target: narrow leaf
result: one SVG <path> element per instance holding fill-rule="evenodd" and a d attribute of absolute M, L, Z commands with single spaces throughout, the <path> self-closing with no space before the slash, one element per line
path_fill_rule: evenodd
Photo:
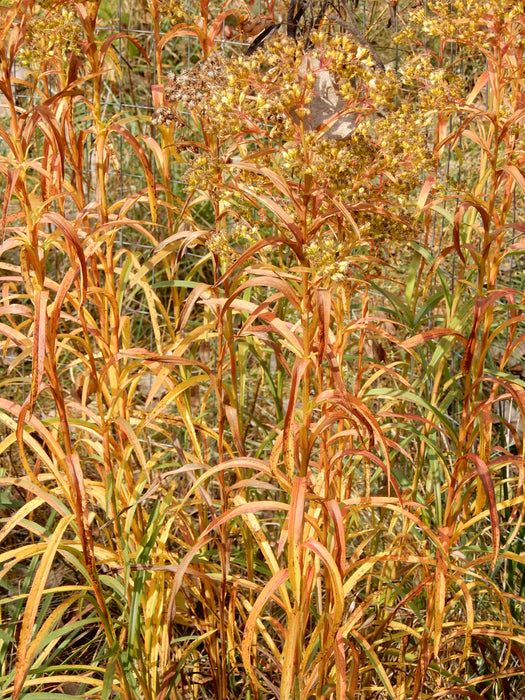
<path fill-rule="evenodd" d="M 48 290 L 37 290 L 35 297 L 35 315 L 33 337 L 32 365 L 33 367 L 30 396 L 29 401 L 29 412 L 32 413 L 41 388 L 44 371 L 44 364 L 46 349 L 46 330 L 47 302 L 49 294 Z"/>
<path fill-rule="evenodd" d="M 273 594 L 288 578 L 288 569 L 283 569 L 276 572 L 264 587 L 255 602 L 252 608 L 245 624 L 243 638 L 241 644 L 241 655 L 244 667 L 256 687 L 261 687 L 258 679 L 253 669 L 253 666 L 251 661 L 252 649 L 256 649 L 256 630 L 260 614 L 266 604 Z"/>
<path fill-rule="evenodd" d="M 53 566 L 56 553 L 65 532 L 74 517 L 69 516 L 61 519 L 48 541 L 33 581 L 23 616 L 17 648 L 13 693 L 13 700 L 18 700 L 21 696 L 25 679 L 29 670 L 32 660 L 29 650 L 34 624 L 46 582 Z"/>

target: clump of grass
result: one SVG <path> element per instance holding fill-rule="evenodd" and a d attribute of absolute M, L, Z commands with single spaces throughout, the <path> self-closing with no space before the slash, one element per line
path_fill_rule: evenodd
<path fill-rule="evenodd" d="M 344 33 L 347 20 L 309 30 L 307 43 L 280 36 L 250 55 L 224 56 L 215 47 L 224 20 L 247 14 L 202 3 L 195 17 L 165 3 L 149 2 L 159 72 L 167 42 L 184 35 L 197 38 L 203 61 L 154 90 L 158 143 L 123 113 L 104 118 L 104 75 L 115 68 L 113 44 L 121 35 L 98 35 L 99 4 L 39 6 L 20 2 L 10 6 L 0 34 L 1 87 L 11 119 L 1 130 L 0 171 L 4 180 L 1 326 L 7 376 L 2 379 L 0 452 L 13 458 L 2 476 L 1 614 L 6 623 L 0 646 L 4 697 L 65 696 L 144 698 L 298 698 L 511 697 L 519 692 L 523 670 L 523 443 L 509 410 L 523 414 L 523 379 L 515 373 L 516 353 L 523 339 L 523 292 L 508 283 L 508 263 L 522 254 L 520 210 L 524 187 L 520 125 L 523 16 L 508 2 L 476 4 L 472 27 L 463 3 L 438 3 L 406 20 L 405 37 L 412 51 L 397 74 L 383 67 L 358 32 Z M 117 163 L 112 139 L 121 139 L 141 166 L 145 186 L 137 192 L 115 192 L 108 175 Z M 331 96 L 331 112 L 318 121 L 320 80 Z M 173 166 L 185 169 L 185 199 L 170 184 Z M 38 46 L 49 47 L 41 68 L 30 65 Z M 25 78 L 14 78 L 15 57 L 29 65 Z M 46 26 L 61 27 L 52 46 L 43 34 Z M 175 24 L 163 38 L 160 24 L 167 13 Z M 468 62 L 472 76 L 462 83 L 459 62 Z M 20 88 L 27 101 L 18 104 L 12 87 Z M 441 224 L 440 247 L 431 237 Z"/>
<path fill-rule="evenodd" d="M 142 541 L 142 527 L 152 515 L 121 529 L 115 518 L 157 482 L 152 471 L 159 456 L 147 460 L 134 425 L 132 394 L 146 367 L 126 352 L 134 348 L 136 323 L 127 315 L 126 304 L 138 299 L 155 316 L 156 296 L 146 282 L 130 292 L 126 279 L 141 265 L 133 251 L 121 247 L 122 231 L 132 231 L 151 247 L 159 243 L 152 232 L 159 205 L 153 175 L 143 146 L 129 129 L 129 117 L 122 115 L 105 120 L 102 99 L 105 73 L 112 64 L 112 43 L 120 36 L 96 37 L 98 3 L 75 6 L 61 2 L 45 9 L 35 4 L 14 2 L 5 11 L 0 38 L 3 92 L 11 121 L 1 128 L 2 147 L 1 166 L 5 188 L 2 215 L 2 314 L 3 356 L 10 377 L 23 366 L 25 382 L 4 380 L 0 419 L 7 432 L 1 452 L 19 447 L 12 472 L 2 473 L 2 484 L 14 505 L 23 497 L 24 505 L 6 512 L 1 533 L 10 546 L 2 552 L 2 615 L 7 624 L 2 641 L 2 687 L 4 696 L 18 698 L 31 689 L 61 695 L 71 682 L 87 693 L 109 693 L 114 685 L 124 697 L 132 698 L 141 684 L 153 695 L 157 684 L 135 667 L 134 631 L 121 623 L 134 594 L 129 572 L 115 577 L 109 572 L 123 566 L 130 550 L 136 555 L 131 533 Z M 111 139 L 118 136 L 134 150 L 146 181 L 145 189 L 121 199 L 108 189 L 108 176 L 116 158 Z M 149 221 L 134 218 L 133 207 L 140 202 L 149 204 Z M 27 66 L 23 79 L 12 77 L 16 58 Z M 159 648 L 156 642 L 149 651 L 151 664 Z M 160 661 L 154 674 L 164 672 Z"/>

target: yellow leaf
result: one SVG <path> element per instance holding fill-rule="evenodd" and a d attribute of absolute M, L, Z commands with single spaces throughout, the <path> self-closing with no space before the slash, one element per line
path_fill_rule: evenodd
<path fill-rule="evenodd" d="M 23 685 L 33 658 L 34 648 L 30 652 L 30 646 L 34 624 L 47 578 L 53 566 L 56 553 L 65 531 L 75 516 L 71 515 L 61 519 L 53 533 L 47 542 L 47 546 L 36 572 L 27 601 L 22 622 L 18 644 L 13 691 L 13 700 L 18 700 L 23 689 Z"/>

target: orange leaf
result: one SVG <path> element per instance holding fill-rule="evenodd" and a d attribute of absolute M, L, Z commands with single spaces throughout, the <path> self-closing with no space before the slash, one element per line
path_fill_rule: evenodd
<path fill-rule="evenodd" d="M 408 349 L 437 338 L 452 335 L 459 339 L 465 346 L 466 340 L 460 333 L 449 328 L 437 328 L 417 334 L 410 338 L 404 341 L 400 344 L 404 349 Z"/>
<path fill-rule="evenodd" d="M 515 165 L 509 164 L 502 169 L 509 174 L 515 181 L 519 186 L 523 193 L 525 193 L 525 178 L 522 170 Z"/>
<path fill-rule="evenodd" d="M 287 569 L 282 569 L 274 574 L 262 590 L 255 602 L 246 621 L 243 637 L 241 644 L 241 655 L 244 667 L 256 687 L 261 687 L 258 679 L 254 671 L 251 661 L 251 656 L 252 648 L 256 648 L 257 623 L 258 623 L 260 614 L 265 605 L 272 596 L 276 589 L 280 587 L 287 579 L 289 574 Z"/>
<path fill-rule="evenodd" d="M 72 454 L 65 457 L 73 489 L 72 500 L 72 505 L 74 510 L 79 531 L 79 536 L 87 568 L 89 572 L 93 572 L 95 567 L 94 548 L 92 533 L 88 518 L 89 513 L 88 508 L 87 495 L 85 487 L 83 475 L 78 454 Z"/>
<path fill-rule="evenodd" d="M 471 105 L 474 101 L 480 92 L 486 85 L 489 77 L 489 72 L 490 71 L 486 70 L 479 76 L 465 103 Z"/>
<path fill-rule="evenodd" d="M 448 571 L 448 565 L 444 556 L 440 549 L 436 550 L 436 567 L 434 579 L 433 614 L 433 625 L 434 639 L 433 652 L 435 659 L 439 658 L 439 649 L 441 641 L 447 587 L 446 583 L 446 579 Z M 444 528 L 438 528 L 441 530 Z"/>
<path fill-rule="evenodd" d="M 320 361 L 324 357 L 324 353 L 329 331 L 331 306 L 331 293 L 329 289 L 319 288 L 315 290 L 315 297 L 319 322 L 318 334 L 319 342 L 319 348 L 318 353 Z"/>
<path fill-rule="evenodd" d="M 313 552 L 322 559 L 327 571 L 330 575 L 332 602 L 333 606 L 330 615 L 331 625 L 329 634 L 325 637 L 326 651 L 330 649 L 335 639 L 335 636 L 343 617 L 345 593 L 341 576 L 336 563 L 332 555 L 324 545 L 314 539 L 309 539 L 301 545 Z"/>
<path fill-rule="evenodd" d="M 297 358 L 294 364 L 288 398 L 288 405 L 284 421 L 283 430 L 283 458 L 288 478 L 292 479 L 295 469 L 295 442 L 294 438 L 295 416 L 296 404 L 301 380 L 309 364 L 309 360 L 300 358 Z"/>
<path fill-rule="evenodd" d="M 480 203 L 470 199 L 466 199 L 457 206 L 454 216 L 453 239 L 454 243 L 454 247 L 462 262 L 465 263 L 466 261 L 461 248 L 461 243 L 459 235 L 460 224 L 466 211 L 472 207 L 478 212 L 482 219 L 485 232 L 490 230 L 490 217 L 484 206 Z"/>
<path fill-rule="evenodd" d="M 81 287 L 81 304 L 85 300 L 87 292 L 87 282 L 88 278 L 86 261 L 84 251 L 77 231 L 71 223 L 60 214 L 55 212 L 47 212 L 41 216 L 42 222 L 51 223 L 62 231 L 66 239 L 73 247 L 76 253 L 80 267 Z"/>
<path fill-rule="evenodd" d="M 41 389 L 42 382 L 44 371 L 44 364 L 46 349 L 46 332 L 47 302 L 49 294 L 48 290 L 37 290 L 35 297 L 35 315 L 33 337 L 32 367 L 33 367 L 30 395 L 29 400 L 29 411 L 31 414 Z"/>
<path fill-rule="evenodd" d="M 420 212 L 424 207 L 428 198 L 430 191 L 435 180 L 435 176 L 432 175 L 427 177 L 422 187 L 417 201 L 416 208 Z"/>
<path fill-rule="evenodd" d="M 346 659 L 345 650 L 345 641 L 343 638 L 341 628 L 338 628 L 334 646 L 334 657 L 336 669 L 336 696 L 337 700 L 345 700 L 347 696 Z"/>
<path fill-rule="evenodd" d="M 326 507 L 332 518 L 334 525 L 334 534 L 337 554 L 336 559 L 339 570 L 341 576 L 344 575 L 346 564 L 346 541 L 345 528 L 341 511 L 341 505 L 334 499 L 329 499 L 326 503 Z"/>
<path fill-rule="evenodd" d="M 293 480 L 290 504 L 288 539 L 288 564 L 292 591 L 297 601 L 301 601 L 303 586 L 303 578 L 301 573 L 300 548 L 303 536 L 304 509 L 307 484 L 307 477 L 296 477 Z"/>
<path fill-rule="evenodd" d="M 496 500 L 494 485 L 488 465 L 477 454 L 469 453 L 464 457 L 473 463 L 476 469 L 479 478 L 486 494 L 491 521 L 492 543 L 492 553 L 491 564 L 493 570 L 499 553 L 500 539 L 500 532 L 499 517 Z"/>
<path fill-rule="evenodd" d="M 2 222 L 2 244 L 4 241 L 5 232 L 8 214 L 8 210 L 11 197 L 17 183 L 20 172 L 20 168 L 9 168 L 5 174 L 7 182 L 4 190 L 3 199 Z"/>

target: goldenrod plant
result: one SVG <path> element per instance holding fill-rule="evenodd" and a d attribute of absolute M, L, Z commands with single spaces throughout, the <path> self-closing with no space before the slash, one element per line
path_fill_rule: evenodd
<path fill-rule="evenodd" d="M 74 697 L 135 700 L 238 699 L 519 698 L 525 690 L 523 605 L 525 601 L 523 420 L 524 412 L 523 155 L 525 11 L 521 2 L 429 2 L 427 8 L 391 3 L 270 2 L 259 17 L 243 1 L 192 5 L 156 0 L 123 6 L 119 31 L 107 29 L 112 3 L 3 0 L 0 39 L 1 304 L 0 485 L 0 686 L 3 697 L 32 700 Z M 147 87 L 155 110 L 148 120 L 138 103 L 118 109 L 111 100 L 118 87 L 122 106 Z M 125 45 L 139 68 L 126 88 L 122 58 Z M 131 17 L 141 16 L 141 32 L 131 30 Z"/>

